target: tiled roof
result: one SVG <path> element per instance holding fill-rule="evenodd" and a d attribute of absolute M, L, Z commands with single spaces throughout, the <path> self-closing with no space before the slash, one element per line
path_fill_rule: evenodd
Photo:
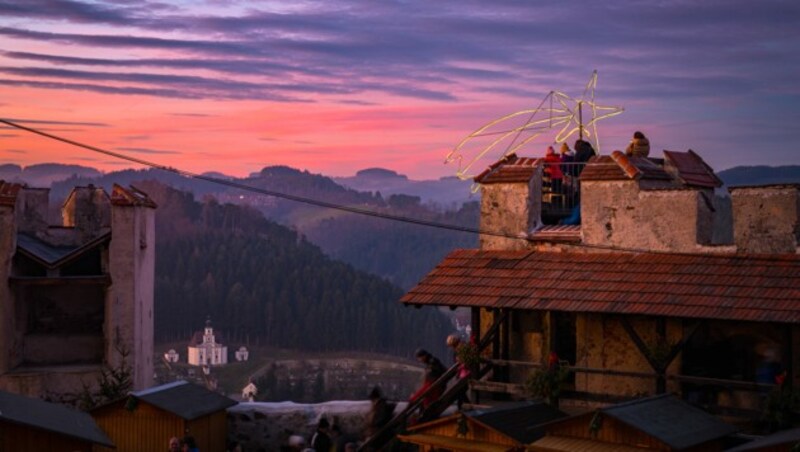
<path fill-rule="evenodd" d="M 615 151 L 609 156 L 596 156 L 590 159 L 580 176 L 580 180 L 627 180 L 636 179 L 659 180 L 672 180 L 672 178 L 661 166 L 649 159 L 644 157 L 629 157 L 619 151 Z"/>
<path fill-rule="evenodd" d="M 536 166 L 541 159 L 523 157 L 519 157 L 513 154 L 504 157 L 491 165 L 484 171 L 474 178 L 474 182 L 482 184 L 505 183 L 527 183 L 532 178 Z"/>
<path fill-rule="evenodd" d="M 450 254 L 416 286 L 401 298 L 402 303 L 421 305 L 473 306 L 538 310 L 650 315 L 692 318 L 708 318 L 790 323 L 800 323 L 800 255 L 699 255 L 655 253 L 598 252 L 594 253 L 564 252 L 456 250 Z"/>
<path fill-rule="evenodd" d="M 17 244 L 18 250 L 41 263 L 49 268 L 56 268 L 73 259 L 78 257 L 104 243 L 109 241 L 111 236 L 110 232 L 107 232 L 79 246 L 58 246 L 47 243 L 33 236 L 23 233 L 17 234 Z"/>
<path fill-rule="evenodd" d="M 192 420 L 227 408 L 238 403 L 229 398 L 187 381 L 178 381 L 140 391 L 131 393 L 131 396 L 162 409 L 186 420 Z"/>
<path fill-rule="evenodd" d="M 547 225 L 533 232 L 529 237 L 530 240 L 535 241 L 560 242 L 581 242 L 581 230 L 580 225 Z"/>
<path fill-rule="evenodd" d="M 7 182 L 0 180 L 0 205 L 7 205 L 14 206 L 16 202 L 16 198 L 19 191 L 23 186 L 20 184 Z"/>
<path fill-rule="evenodd" d="M 718 178 L 714 172 L 703 160 L 698 154 L 691 150 L 687 152 L 677 152 L 664 150 L 663 152 L 668 165 L 672 166 L 676 171 L 678 176 L 686 185 L 700 187 L 708 187 L 712 188 L 722 186 L 722 181 Z"/>
<path fill-rule="evenodd" d="M 6 421 L 78 439 L 87 442 L 110 447 L 114 447 L 112 442 L 107 436 L 97 425 L 91 416 L 86 413 L 72 409 L 60 404 L 50 403 L 38 399 L 26 397 L 6 392 L 0 390 L 0 421 Z"/>
<path fill-rule="evenodd" d="M 114 184 L 111 196 L 111 203 L 115 205 L 130 206 L 141 206 L 155 208 L 157 207 L 156 203 L 145 193 L 131 185 L 129 189 L 127 189 L 117 184 Z"/>

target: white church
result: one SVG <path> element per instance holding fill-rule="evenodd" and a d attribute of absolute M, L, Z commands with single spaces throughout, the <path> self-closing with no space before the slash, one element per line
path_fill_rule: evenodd
<path fill-rule="evenodd" d="M 227 347 L 216 342 L 210 318 L 206 323 L 201 342 L 197 340 L 197 334 L 188 347 L 188 364 L 198 366 L 215 366 L 227 364 Z"/>

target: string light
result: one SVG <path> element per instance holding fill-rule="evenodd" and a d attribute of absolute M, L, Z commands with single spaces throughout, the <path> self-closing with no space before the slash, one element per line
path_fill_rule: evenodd
<path fill-rule="evenodd" d="M 463 180 L 475 177 L 469 171 L 479 160 L 499 147 L 504 142 L 508 142 L 501 156 L 507 156 L 514 153 L 547 131 L 559 128 L 554 140 L 556 142 L 563 142 L 577 133 L 594 142 L 594 148 L 600 153 L 600 143 L 597 131 L 597 122 L 617 115 L 625 110 L 621 107 L 598 105 L 595 101 L 595 91 L 597 84 L 597 73 L 595 69 L 579 100 L 558 91 L 550 91 L 536 108 L 524 110 L 509 114 L 492 121 L 468 135 L 446 156 L 445 163 L 458 162 L 456 176 Z M 492 136 L 490 142 L 482 147 L 468 163 L 464 164 L 463 149 L 475 140 Z M 527 116 L 527 120 L 522 125 L 509 128 L 502 128 L 506 125 Z M 583 114 L 588 115 L 588 121 L 584 121 Z M 588 106 L 588 112 L 583 109 Z"/>

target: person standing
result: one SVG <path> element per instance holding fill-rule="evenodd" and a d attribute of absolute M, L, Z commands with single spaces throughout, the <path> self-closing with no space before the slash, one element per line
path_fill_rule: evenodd
<path fill-rule="evenodd" d="M 332 443 L 328 434 L 330 425 L 326 418 L 321 418 L 318 424 L 317 429 L 311 439 L 310 444 L 315 451 L 322 452 L 327 452 L 330 450 Z"/>
<path fill-rule="evenodd" d="M 562 186 L 563 174 L 561 168 L 562 161 L 560 156 L 556 154 L 554 149 L 552 146 L 548 146 L 546 150 L 546 154 L 544 158 L 545 167 L 544 170 L 545 175 L 550 178 L 550 185 L 552 193 L 562 193 Z"/>
<path fill-rule="evenodd" d="M 411 395 L 409 402 L 414 402 L 426 392 L 446 371 L 440 360 L 425 350 L 420 348 L 416 351 L 415 356 L 418 361 L 426 366 L 422 385 L 415 393 Z M 423 408 L 427 408 L 441 396 L 444 390 L 444 384 L 428 392 L 423 401 Z"/>
<path fill-rule="evenodd" d="M 368 415 L 366 433 L 367 437 L 373 436 L 391 421 L 396 405 L 387 401 L 379 387 L 375 386 L 369 394 L 369 399 L 371 403 L 371 408 Z"/>

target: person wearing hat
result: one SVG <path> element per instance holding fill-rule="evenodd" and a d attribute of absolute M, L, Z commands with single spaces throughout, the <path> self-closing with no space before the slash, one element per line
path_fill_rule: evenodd
<path fill-rule="evenodd" d="M 625 154 L 632 157 L 648 157 L 650 149 L 650 145 L 649 141 L 642 132 L 637 131 L 633 134 L 633 138 L 626 149 Z"/>
<path fill-rule="evenodd" d="M 374 435 L 390 421 L 395 410 L 396 404 L 388 402 L 384 396 L 379 386 L 375 386 L 370 393 L 369 397 L 371 404 L 371 409 L 367 419 L 366 437 Z"/>
<path fill-rule="evenodd" d="M 409 402 L 412 403 L 420 397 L 447 371 L 439 359 L 430 354 L 427 350 L 420 348 L 415 352 L 415 356 L 418 361 L 426 366 L 422 386 L 410 397 Z M 441 396 L 444 390 L 444 384 L 428 392 L 423 401 L 423 407 L 427 408 Z"/>

